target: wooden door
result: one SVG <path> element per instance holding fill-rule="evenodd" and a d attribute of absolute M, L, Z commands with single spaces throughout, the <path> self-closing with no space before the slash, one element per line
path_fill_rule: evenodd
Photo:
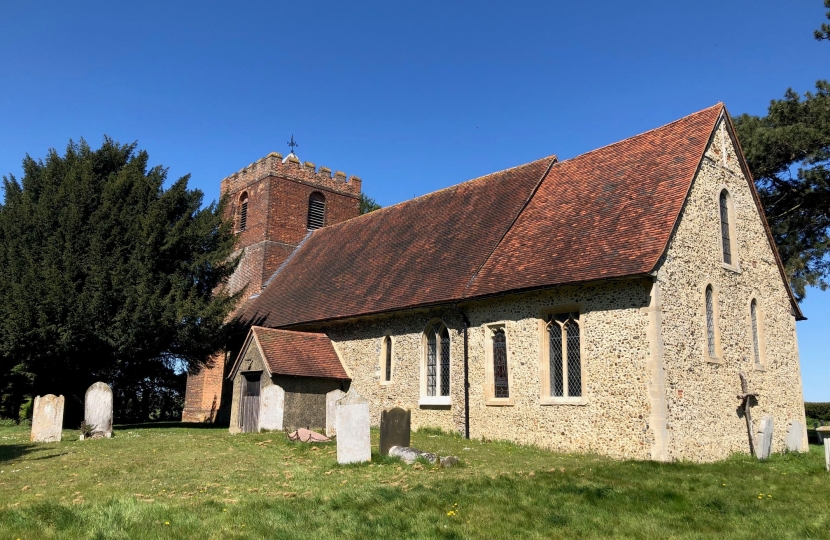
<path fill-rule="evenodd" d="M 258 373 L 248 373 L 243 374 L 242 389 L 241 416 L 241 428 L 242 432 L 259 432 L 258 420 L 260 405 L 260 381 L 261 375 Z"/>

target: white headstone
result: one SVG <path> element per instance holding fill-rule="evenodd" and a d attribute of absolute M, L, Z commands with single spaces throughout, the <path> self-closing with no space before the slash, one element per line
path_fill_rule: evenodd
<path fill-rule="evenodd" d="M 64 396 L 49 395 L 35 397 L 33 411 L 31 438 L 31 442 L 60 442 L 61 440 L 64 406 Z"/>
<path fill-rule="evenodd" d="M 335 417 L 337 401 L 343 398 L 347 394 L 338 389 L 328 392 L 326 395 L 326 429 L 325 436 L 332 437 L 336 435 Z"/>
<path fill-rule="evenodd" d="M 758 459 L 763 460 L 767 459 L 770 456 L 772 447 L 773 423 L 772 417 L 766 415 L 761 422 L 761 430 L 759 440 Z"/>
<path fill-rule="evenodd" d="M 337 435 L 337 455 L 338 463 L 343 464 L 370 461 L 371 457 L 369 402 L 359 395 L 354 389 L 350 389 L 346 396 L 337 401 L 335 416 L 335 427 Z"/>
<path fill-rule="evenodd" d="M 285 394 L 284 389 L 277 385 L 272 385 L 265 388 L 261 391 L 260 400 L 259 427 L 263 430 L 267 430 L 278 431 L 283 429 L 284 409 L 284 404 Z"/>
<path fill-rule="evenodd" d="M 791 452 L 800 452 L 804 451 L 804 444 L 803 444 L 805 433 L 805 426 L 799 421 L 797 420 L 792 422 L 786 436 L 785 442 L 787 450 Z"/>
<path fill-rule="evenodd" d="M 84 409 L 84 418 L 85 422 L 93 427 L 92 435 L 110 438 L 112 434 L 113 414 L 113 394 L 111 388 L 106 383 L 100 382 L 96 382 L 88 388 L 85 394 Z"/>
<path fill-rule="evenodd" d="M 824 439 L 825 460 L 826 462 L 826 469 L 829 473 L 830 471 L 830 437 L 828 437 Z"/>

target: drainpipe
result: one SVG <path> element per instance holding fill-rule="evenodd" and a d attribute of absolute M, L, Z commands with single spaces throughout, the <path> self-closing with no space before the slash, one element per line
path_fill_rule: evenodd
<path fill-rule="evenodd" d="M 465 435 L 466 440 L 470 438 L 470 426 L 469 403 L 469 374 L 468 351 L 468 331 L 470 324 L 467 315 L 458 308 L 457 303 L 452 306 L 459 313 L 463 320 L 465 326 L 464 327 L 463 341 L 464 345 L 463 363 L 464 371 L 464 413 Z"/>

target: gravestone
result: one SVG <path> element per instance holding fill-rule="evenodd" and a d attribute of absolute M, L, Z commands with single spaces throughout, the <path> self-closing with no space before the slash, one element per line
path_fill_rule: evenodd
<path fill-rule="evenodd" d="M 765 416 L 761 423 L 761 428 L 759 440 L 758 459 L 763 460 L 767 459 L 771 453 L 773 429 L 773 419 L 769 416 Z"/>
<path fill-rule="evenodd" d="M 389 450 L 392 446 L 409 447 L 410 443 L 410 427 L 411 411 L 396 407 L 388 411 L 381 411 L 379 451 L 380 455 L 389 455 Z"/>
<path fill-rule="evenodd" d="M 369 404 L 367 400 L 359 395 L 353 388 L 344 397 L 337 401 L 335 412 L 335 426 L 337 437 L 337 455 L 338 463 L 342 464 L 371 461 Z"/>
<path fill-rule="evenodd" d="M 343 398 L 346 394 L 341 390 L 337 389 L 329 392 L 326 395 L 326 430 L 325 435 L 328 437 L 332 437 L 336 435 L 335 416 L 337 401 Z"/>
<path fill-rule="evenodd" d="M 826 426 L 822 426 L 817 428 L 817 432 L 822 439 L 823 437 L 823 442 L 825 454 L 826 470 L 830 473 L 830 427 Z"/>
<path fill-rule="evenodd" d="M 261 391 L 260 401 L 259 428 L 263 430 L 281 431 L 283 428 L 284 408 L 285 394 L 284 389 L 277 385 L 272 385 L 265 388 Z"/>
<path fill-rule="evenodd" d="M 804 451 L 803 443 L 805 426 L 799 421 L 797 420 L 792 422 L 786 436 L 785 442 L 787 450 L 791 452 L 800 452 Z"/>
<path fill-rule="evenodd" d="M 113 394 L 111 388 L 106 383 L 100 382 L 96 382 L 88 388 L 85 394 L 84 407 L 84 421 L 93 427 L 92 434 L 93 439 L 103 437 L 110 438 L 112 434 L 113 414 Z"/>
<path fill-rule="evenodd" d="M 35 397 L 33 409 L 32 428 L 30 442 L 60 442 L 61 438 L 64 408 L 64 396 L 49 395 Z"/>

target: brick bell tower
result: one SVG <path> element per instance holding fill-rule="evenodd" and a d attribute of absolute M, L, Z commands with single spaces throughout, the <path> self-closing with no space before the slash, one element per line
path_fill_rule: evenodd
<path fill-rule="evenodd" d="M 228 197 L 227 217 L 233 220 L 235 232 L 238 236 L 236 254 L 243 254 L 239 264 L 227 285 L 231 293 L 242 291 L 239 307 L 265 287 L 270 277 L 289 256 L 310 230 L 338 223 L 358 216 L 360 212 L 361 179 L 338 171 L 333 174 L 327 166 L 318 168 L 311 162 L 302 163 L 293 152 L 284 158 L 279 152 L 272 153 L 221 181 L 220 195 Z M 216 422 L 222 401 L 222 393 L 228 359 L 223 351 L 213 358 L 213 365 L 188 375 L 184 408 L 182 422 Z"/>

